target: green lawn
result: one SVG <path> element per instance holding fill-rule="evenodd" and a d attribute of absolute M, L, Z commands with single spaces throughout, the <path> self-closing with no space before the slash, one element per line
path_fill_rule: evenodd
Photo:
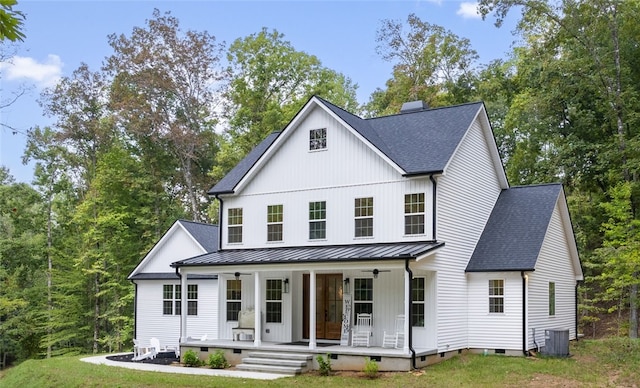
<path fill-rule="evenodd" d="M 377 379 L 367 379 L 360 373 L 334 373 L 330 378 L 311 374 L 268 381 L 245 379 L 182 375 L 152 372 L 144 372 L 115 367 L 91 364 L 79 361 L 80 357 L 60 357 L 47 360 L 30 360 L 8 370 L 0 372 L 0 387 L 227 387 L 241 385 L 245 387 L 301 387 L 322 385 L 326 388 L 335 387 L 416 387 L 420 386 L 453 387 L 482 387 L 535 386 L 546 387 L 597 386 L 634 387 L 640 382 L 640 341 L 624 339 L 608 339 L 604 340 L 586 340 L 571 344 L 571 357 L 562 359 L 535 357 L 528 358 L 499 356 L 463 355 L 423 369 L 411 372 L 381 374 Z"/>

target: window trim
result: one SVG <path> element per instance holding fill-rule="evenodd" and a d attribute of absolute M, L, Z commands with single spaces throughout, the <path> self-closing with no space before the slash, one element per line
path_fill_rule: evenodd
<path fill-rule="evenodd" d="M 267 242 L 282 242 L 284 238 L 284 209 L 282 204 L 276 205 L 267 205 Z M 272 231 L 272 227 L 279 227 L 280 231 Z M 272 239 L 272 237 L 278 237 L 279 234 L 279 239 Z"/>
<path fill-rule="evenodd" d="M 488 310 L 490 314 L 504 314 L 504 297 L 505 283 L 504 279 L 489 279 L 488 284 Z M 496 309 L 501 311 L 491 311 Z M 499 281 L 499 284 L 495 283 Z"/>
<path fill-rule="evenodd" d="M 548 285 L 548 314 L 551 318 L 556 316 L 556 283 L 554 282 L 549 282 Z"/>
<path fill-rule="evenodd" d="M 163 284 L 162 290 L 163 296 L 163 316 L 180 315 L 181 311 L 181 284 Z M 166 303 L 170 303 L 171 312 L 167 312 L 167 306 L 170 306 Z M 172 298 L 166 298 L 168 291 Z"/>
<path fill-rule="evenodd" d="M 327 128 L 320 128 L 310 129 L 309 134 L 309 152 L 313 152 L 322 151 L 327 149 Z M 319 134 L 321 136 L 316 136 Z"/>
<path fill-rule="evenodd" d="M 283 323 L 282 315 L 283 293 L 283 280 L 278 278 L 274 278 L 270 279 L 266 279 L 265 286 L 265 323 Z M 275 312 L 269 312 L 270 307 L 277 307 Z M 270 288 L 270 282 L 280 286 Z M 277 320 L 270 320 L 275 319 Z"/>
<path fill-rule="evenodd" d="M 309 232 L 308 236 L 309 240 L 313 241 L 322 240 L 326 240 L 327 230 L 327 210 L 326 201 L 310 201 L 309 204 Z M 311 225 L 323 225 L 321 237 L 312 237 L 319 232 L 319 230 L 313 229 Z M 315 207 L 321 204 L 322 208 L 316 209 Z M 324 218 L 313 218 L 317 216 L 321 216 Z"/>
<path fill-rule="evenodd" d="M 226 299 L 225 303 L 226 311 L 226 322 L 238 322 L 238 314 L 242 307 L 242 279 L 228 278 L 226 281 L 226 288 L 225 293 Z M 240 306 L 236 311 L 229 308 L 230 303 L 237 304 Z M 234 282 L 233 285 L 237 283 L 238 287 L 230 287 L 230 282 Z M 236 295 L 230 293 L 232 290 L 238 293 Z M 233 298 L 229 296 L 237 296 L 237 298 Z M 230 319 L 230 313 L 233 314 Z"/>
<path fill-rule="evenodd" d="M 427 284 L 425 276 L 417 276 L 412 278 L 412 283 L 411 287 L 412 291 L 411 322 L 412 327 L 426 327 L 426 284 Z M 422 289 L 421 287 L 422 300 L 417 300 L 416 295 L 416 290 L 421 290 L 416 288 L 416 284 L 413 282 L 418 280 L 422 280 Z M 415 323 L 415 318 L 416 314 L 415 313 L 414 306 L 422 306 L 421 316 L 422 322 Z"/>
<path fill-rule="evenodd" d="M 227 211 L 227 219 L 228 223 L 227 230 L 227 244 L 242 244 L 243 240 L 243 208 L 239 208 L 229 208 Z M 239 241 L 232 241 L 232 236 L 239 236 Z M 239 233 L 235 232 L 234 230 L 239 230 Z M 234 231 L 232 234 L 232 228 Z"/>
<path fill-rule="evenodd" d="M 424 192 L 419 192 L 415 193 L 404 194 L 404 236 L 415 236 L 424 235 L 426 232 L 426 196 Z M 413 220 L 420 219 L 421 217 L 421 223 L 413 223 Z M 407 223 L 410 219 L 411 223 Z M 417 231 L 413 230 L 417 228 Z"/>
<path fill-rule="evenodd" d="M 354 238 L 372 238 L 374 235 L 374 197 L 361 197 L 354 199 Z M 360 221 L 369 221 L 371 225 L 358 225 Z M 367 234 L 363 233 L 370 232 Z"/>
<path fill-rule="evenodd" d="M 358 312 L 363 312 L 370 313 L 373 318 L 374 296 L 373 283 L 373 278 L 355 278 L 354 281 L 352 290 L 353 304 L 353 309 L 354 321 L 357 317 Z M 365 283 L 368 287 L 370 284 L 370 288 L 364 288 L 359 290 L 360 283 Z M 367 309 L 361 310 L 358 306 L 366 306 L 371 306 Z M 370 291 L 370 299 L 358 299 L 362 297 L 362 296 L 367 297 Z"/>

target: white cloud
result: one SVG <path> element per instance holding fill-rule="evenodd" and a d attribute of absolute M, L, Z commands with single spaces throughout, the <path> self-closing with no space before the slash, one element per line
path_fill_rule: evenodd
<path fill-rule="evenodd" d="M 478 12 L 477 8 L 478 4 L 475 2 L 462 2 L 456 14 L 463 17 L 465 19 L 479 19 L 482 17 Z"/>
<path fill-rule="evenodd" d="M 0 62 L 0 71 L 2 71 L 2 77 L 8 80 L 29 81 L 34 83 L 41 88 L 54 86 L 61 78 L 63 63 L 58 55 L 49 54 L 44 62 L 40 63 L 36 60 L 30 57 L 15 56 L 4 62 Z"/>

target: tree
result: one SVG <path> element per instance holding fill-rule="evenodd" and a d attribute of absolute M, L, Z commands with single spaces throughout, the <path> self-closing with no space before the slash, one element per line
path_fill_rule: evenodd
<path fill-rule="evenodd" d="M 289 41 L 284 40 L 284 35 L 275 30 L 269 31 L 264 27 L 260 32 L 235 40 L 228 50 L 229 71 L 231 78 L 226 94 L 225 118 L 229 126 L 225 134 L 226 136 L 212 173 L 214 180 L 219 180 L 251 150 L 271 132 L 282 130 L 310 97 L 316 95 L 330 100 L 334 103 L 347 109 L 357 109 L 355 92 L 358 87 L 347 77 L 323 66 L 318 58 L 303 52 L 296 51 Z"/>
<path fill-rule="evenodd" d="M 498 26 L 514 6 L 523 10 L 518 29 L 527 45 L 518 51 L 519 62 L 518 71 L 519 82 L 526 86 L 516 98 L 518 105 L 512 105 L 509 114 L 513 118 L 512 122 L 527 123 L 516 145 L 516 153 L 520 152 L 522 166 L 530 166 L 549 179 L 562 179 L 573 189 L 577 189 L 614 204 L 620 184 L 630 186 L 629 202 L 632 215 L 639 215 L 640 193 L 638 186 L 640 132 L 638 111 L 639 81 L 637 36 L 640 32 L 636 22 L 640 14 L 640 5 L 636 2 L 622 2 L 607 0 L 587 2 L 568 0 L 552 3 L 535 0 L 482 0 L 479 7 L 484 16 L 494 12 Z M 619 291 L 628 292 L 630 318 L 630 336 L 634 338 L 638 336 L 637 295 L 640 280 L 632 264 L 633 258 L 619 249 L 607 249 L 608 253 L 619 257 L 608 256 L 607 264 L 627 273 L 633 281 Z M 587 245 L 593 246 L 593 241 L 603 241 L 602 231 L 591 226 L 588 232 Z M 608 221 L 595 209 L 593 216 L 607 230 Z M 634 242 L 630 238 L 625 245 L 634 248 Z M 610 285 L 602 283 L 601 287 L 606 288 Z M 551 170 L 544 166 L 555 166 Z"/>
<path fill-rule="evenodd" d="M 147 160 L 155 171 L 162 172 L 161 178 L 173 180 L 166 183 L 178 198 L 184 198 L 192 220 L 199 221 L 204 219 L 205 191 L 210 185 L 206 175 L 211 168 L 217 148 L 217 140 L 214 129 L 217 122 L 216 111 L 220 100 L 218 90 L 226 76 L 220 65 L 221 54 L 224 46 L 216 43 L 215 37 L 205 32 L 188 31 L 182 35 L 178 20 L 167 13 L 163 15 L 156 9 L 151 20 L 147 20 L 146 28 L 134 28 L 130 37 L 109 35 L 109 43 L 115 52 L 107 60 L 105 69 L 114 79 L 110 105 L 122 130 L 132 136 L 143 158 Z"/>
<path fill-rule="evenodd" d="M 391 114 L 399 112 L 402 104 L 407 101 L 420 100 L 424 101 L 430 106 L 446 105 L 467 102 L 474 82 L 473 66 L 478 57 L 476 51 L 472 49 L 469 40 L 458 36 L 440 26 L 421 21 L 414 13 L 407 17 L 408 32 L 404 32 L 402 23 L 389 19 L 383 20 L 377 32 L 377 52 L 385 60 L 394 62 L 393 71 L 393 78 L 387 81 L 385 90 L 379 89 L 373 93 L 367 107 L 368 113 L 372 115 Z"/>
<path fill-rule="evenodd" d="M 17 5 L 17 0 L 0 0 L 0 40 L 19 41 L 23 41 L 26 35 L 22 32 L 23 24 L 25 17 L 21 11 L 14 10 L 13 6 Z"/>

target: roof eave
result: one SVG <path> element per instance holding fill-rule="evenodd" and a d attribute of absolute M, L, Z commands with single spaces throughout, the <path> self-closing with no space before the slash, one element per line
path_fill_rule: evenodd
<path fill-rule="evenodd" d="M 506 272 L 534 272 L 536 268 L 532 268 L 526 267 L 528 268 L 500 268 L 478 269 L 465 269 L 466 274 L 467 273 L 485 273 Z"/>

